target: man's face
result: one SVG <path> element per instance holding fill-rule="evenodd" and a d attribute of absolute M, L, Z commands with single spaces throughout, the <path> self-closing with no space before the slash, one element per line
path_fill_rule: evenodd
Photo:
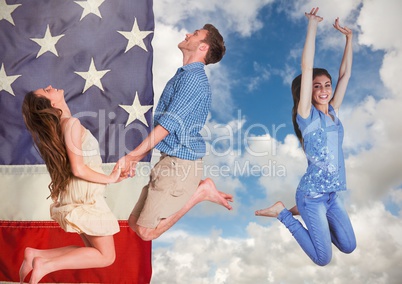
<path fill-rule="evenodd" d="M 178 45 L 179 49 L 184 50 L 191 51 L 195 51 L 201 43 L 206 37 L 208 32 L 207 30 L 202 29 L 200 30 L 196 30 L 192 33 L 186 34 L 186 38 L 181 42 Z"/>

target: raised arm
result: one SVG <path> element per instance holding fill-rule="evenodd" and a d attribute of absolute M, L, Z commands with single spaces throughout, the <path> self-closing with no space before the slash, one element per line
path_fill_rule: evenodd
<path fill-rule="evenodd" d="M 316 34 L 318 23 L 324 19 L 316 14 L 319 9 L 318 7 L 312 9 L 310 13 L 304 13 L 308 19 L 308 23 L 306 39 L 305 44 L 303 49 L 301 65 L 302 72 L 302 76 L 300 92 L 300 99 L 297 112 L 301 117 L 306 118 L 310 113 L 312 101 L 312 81 L 314 60 L 315 50 L 315 46 Z"/>
<path fill-rule="evenodd" d="M 336 29 L 346 36 L 346 42 L 343 56 L 339 71 L 339 76 L 337 84 L 334 93 L 334 95 L 330 103 L 333 107 L 337 114 L 342 103 L 347 87 L 351 74 L 353 54 L 352 47 L 352 37 L 353 35 L 352 30 L 346 27 L 341 27 L 339 23 L 339 18 L 337 18 L 333 26 Z"/>
<path fill-rule="evenodd" d="M 84 163 L 82 147 L 82 136 L 84 129 L 81 124 L 79 120 L 75 118 L 67 118 L 63 123 L 63 131 L 66 144 L 67 151 L 68 157 L 70 162 L 73 175 L 79 178 L 92 182 L 105 184 L 117 182 L 121 180 L 120 175 L 120 169 L 116 167 L 110 175 L 106 175 L 102 173 L 97 172 L 93 170 Z"/>

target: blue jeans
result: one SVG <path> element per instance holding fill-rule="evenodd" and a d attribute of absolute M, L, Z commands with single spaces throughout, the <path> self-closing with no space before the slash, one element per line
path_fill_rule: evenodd
<path fill-rule="evenodd" d="M 325 266 L 331 261 L 332 255 L 332 243 L 341 251 L 345 253 L 351 253 L 356 247 L 356 241 L 351 222 L 341 200 L 336 192 L 317 194 L 301 191 L 297 191 L 296 196 L 296 202 L 298 209 L 307 229 L 286 209 L 280 212 L 278 218 L 290 231 L 301 247 L 314 263 L 321 266 Z"/>

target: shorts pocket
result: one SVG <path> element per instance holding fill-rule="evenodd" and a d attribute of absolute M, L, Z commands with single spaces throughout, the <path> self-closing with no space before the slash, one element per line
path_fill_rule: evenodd
<path fill-rule="evenodd" d="M 174 175 L 170 178 L 175 181 L 174 182 L 174 186 L 173 186 L 169 188 L 169 192 L 172 196 L 177 197 L 178 197 L 184 194 L 185 190 L 185 189 L 182 184 L 183 176 L 183 165 L 180 165 L 180 163 L 178 163 L 177 158 L 172 158 L 171 161 L 171 166 L 170 164 L 173 174 Z"/>
<path fill-rule="evenodd" d="M 163 191 L 168 192 L 172 189 L 176 187 L 175 168 L 175 164 L 170 157 L 165 157 L 163 160 L 159 161 L 151 171 L 150 184 L 150 190 L 153 190 L 163 192 Z"/>

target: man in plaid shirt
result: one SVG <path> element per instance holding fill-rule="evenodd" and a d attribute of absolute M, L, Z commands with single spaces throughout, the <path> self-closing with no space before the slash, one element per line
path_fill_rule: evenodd
<path fill-rule="evenodd" d="M 213 181 L 208 178 L 202 181 L 203 171 L 203 165 L 202 158 L 205 154 L 206 150 L 205 142 L 199 133 L 205 124 L 211 103 L 211 89 L 204 69 L 205 65 L 216 63 L 221 60 L 226 50 L 223 38 L 217 29 L 212 24 L 206 24 L 203 28 L 187 35 L 178 45 L 183 54 L 183 66 L 179 68 L 173 78 L 169 80 L 162 94 L 154 115 L 154 128 L 148 136 L 139 146 L 124 157 L 117 164 L 126 164 L 122 172 L 122 176 L 134 176 L 136 163 L 144 157 L 154 148 L 161 150 L 161 158 L 152 170 L 149 183 L 144 187 L 138 201 L 129 217 L 129 225 L 143 240 L 154 240 L 171 227 L 194 206 L 203 201 L 211 201 L 231 210 L 232 196 L 217 190 Z"/>

